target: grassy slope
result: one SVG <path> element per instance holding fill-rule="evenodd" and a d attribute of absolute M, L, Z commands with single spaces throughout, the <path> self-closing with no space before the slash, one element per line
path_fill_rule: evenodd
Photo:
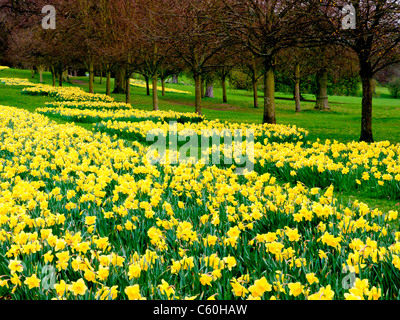
<path fill-rule="evenodd" d="M 294 101 L 276 100 L 277 123 L 297 125 L 310 131 L 310 140 L 325 139 L 337 140 L 343 143 L 359 139 L 361 97 L 347 97 L 331 96 L 330 100 L 332 111 L 322 112 L 313 110 L 313 103 L 302 103 L 303 112 L 297 115 L 294 111 Z M 262 118 L 262 108 L 258 109 L 252 108 L 253 99 L 251 92 L 236 90 L 228 90 L 228 104 L 221 103 L 222 92 L 221 88 L 214 88 L 215 98 L 205 98 L 202 103 L 204 115 L 209 119 L 218 119 L 222 121 L 256 123 L 260 123 Z M 374 99 L 374 136 L 377 141 L 388 140 L 394 143 L 400 142 L 400 100 L 390 99 L 386 91 L 382 88 L 379 92 L 381 97 Z M 21 95 L 21 88 L 8 86 L 0 84 L 0 105 L 7 105 L 26 109 L 32 112 L 53 99 L 46 97 L 34 97 Z M 191 92 L 191 94 L 167 93 L 163 98 L 159 92 L 160 103 L 160 109 L 165 110 L 171 109 L 183 112 L 194 112 L 194 86 L 181 84 L 175 85 L 167 84 L 168 87 Z M 375 199 L 373 195 L 359 194 L 337 194 L 339 201 L 347 202 L 355 198 L 368 204 L 373 207 L 377 206 L 383 211 L 400 209 L 398 202 L 382 199 Z M 152 110 L 152 97 L 147 96 L 144 88 L 132 87 L 132 105 L 136 108 L 146 110 Z M 0 77 L 15 77 L 28 79 L 34 83 L 38 83 L 38 74 L 34 79 L 30 79 L 30 71 L 13 69 L 0 72 Z M 105 80 L 101 86 L 97 77 L 95 83 L 95 93 L 105 93 Z M 88 83 L 86 76 L 72 79 L 79 80 L 79 86 L 88 92 L 88 85 L 82 85 L 82 82 Z M 44 78 L 45 84 L 51 84 L 51 75 L 45 72 Z M 124 101 L 124 95 L 111 95 L 118 101 Z M 92 124 L 79 124 L 87 129 L 91 130 Z M 50 118 L 59 123 L 65 123 L 65 121 L 54 118 Z M 290 96 L 278 93 L 277 97 L 288 97 Z M 260 93 L 260 107 L 263 102 L 262 93 Z M 78 85 L 74 81 L 73 84 L 64 84 L 65 86 Z M 312 95 L 306 96 L 307 99 L 314 99 Z M 183 79 L 189 83 L 191 79 Z"/>

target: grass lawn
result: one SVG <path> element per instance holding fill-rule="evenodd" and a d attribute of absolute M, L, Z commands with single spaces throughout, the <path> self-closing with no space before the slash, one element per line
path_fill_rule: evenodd
<path fill-rule="evenodd" d="M 334 139 L 341 142 L 350 142 L 359 139 L 361 122 L 361 97 L 329 96 L 331 111 L 320 111 L 314 110 L 314 103 L 302 102 L 302 113 L 295 113 L 294 101 L 276 99 L 276 115 L 278 123 L 295 125 L 310 130 L 310 140 L 322 139 Z M 260 108 L 255 110 L 252 106 L 253 100 L 252 93 L 247 91 L 228 89 L 228 103 L 222 103 L 222 88 L 215 87 L 214 92 L 215 98 L 206 98 L 202 100 L 203 114 L 209 119 L 218 119 L 222 121 L 254 123 L 261 123 L 263 111 L 263 94 L 259 92 L 260 97 L 259 102 Z M 400 99 L 394 99 L 390 98 L 386 88 L 377 88 L 377 96 L 373 102 L 374 113 L 373 128 L 374 137 L 376 141 L 388 140 L 393 143 L 400 143 Z M 191 79 L 183 78 L 190 85 L 178 84 L 167 84 L 167 87 L 191 92 L 191 94 L 168 93 L 163 97 L 159 91 L 159 105 L 162 110 L 173 110 L 183 112 L 194 112 L 194 88 L 190 83 Z M 18 106 L 32 111 L 38 107 L 42 107 L 46 98 L 31 99 L 27 97 L 21 97 L 19 88 L 5 88 L 1 85 L 0 98 L 0 103 Z M 146 95 L 146 89 L 132 86 L 131 104 L 136 108 L 146 110 L 152 110 L 152 97 Z M 30 79 L 30 71 L 10 69 L 1 72 L 0 77 L 17 77 L 29 79 L 31 82 L 38 83 L 38 74 L 34 79 Z M 77 85 L 88 91 L 88 77 L 74 77 L 71 84 L 65 83 L 64 86 Z M 105 93 L 105 78 L 103 84 L 99 85 L 99 78 L 95 78 L 95 93 Z M 44 73 L 44 80 L 46 84 L 51 84 L 51 77 L 50 73 Z M 124 101 L 124 94 L 112 95 L 117 101 Z M 290 95 L 277 93 L 276 98 L 290 98 Z M 311 95 L 304 95 L 308 99 L 316 99 Z"/>
<path fill-rule="evenodd" d="M 289 124 L 307 129 L 310 133 L 309 141 L 330 139 L 345 143 L 359 139 L 361 120 L 361 97 L 329 96 L 331 111 L 314 111 L 314 103 L 302 102 L 302 113 L 295 113 L 295 106 L 294 101 L 276 99 L 276 116 L 278 124 Z M 202 103 L 204 116 L 209 119 L 218 119 L 222 121 L 254 123 L 261 123 L 263 111 L 263 96 L 261 92 L 259 102 L 261 108 L 257 109 L 252 108 L 253 100 L 252 93 L 248 91 L 228 89 L 228 103 L 222 103 L 222 88 L 215 87 L 214 92 L 215 98 L 205 98 Z M 378 88 L 376 97 L 373 102 L 374 113 L 373 126 L 374 137 L 376 141 L 388 140 L 392 143 L 400 143 L 400 99 L 392 99 L 385 88 Z M 191 94 L 173 93 L 167 92 L 164 98 L 159 91 L 159 106 L 161 110 L 173 110 L 181 112 L 194 112 L 194 88 L 191 84 L 189 79 L 182 77 L 183 81 L 189 84 L 167 84 L 167 88 L 172 88 L 191 92 Z M 21 87 L 6 86 L 0 83 L 0 105 L 12 106 L 25 109 L 34 112 L 38 107 L 43 107 L 45 102 L 51 102 L 53 98 L 43 97 L 34 97 L 21 94 Z M 339 201 L 348 202 L 355 198 L 374 207 L 378 206 L 383 211 L 400 209 L 399 205 L 396 201 L 377 199 L 373 195 L 336 193 Z M 152 110 L 152 97 L 146 95 L 146 89 L 132 86 L 131 95 L 131 103 L 136 109 Z M 39 83 L 39 75 L 32 79 L 29 70 L 8 69 L 0 72 L 0 77 L 6 77 L 25 78 L 34 83 Z M 72 77 L 72 83 L 65 83 L 64 86 L 79 86 L 88 92 L 88 77 Z M 95 78 L 95 93 L 105 93 L 105 78 L 100 85 L 100 78 Z M 47 85 L 52 83 L 51 73 L 44 73 L 44 81 Z M 116 101 L 125 101 L 125 96 L 120 94 L 112 94 Z M 292 98 L 288 95 L 277 93 L 276 98 Z M 77 124 L 91 131 L 92 124 Z M 65 121 L 49 117 L 58 123 L 65 123 Z M 308 99 L 315 99 L 313 95 L 304 95 Z"/>

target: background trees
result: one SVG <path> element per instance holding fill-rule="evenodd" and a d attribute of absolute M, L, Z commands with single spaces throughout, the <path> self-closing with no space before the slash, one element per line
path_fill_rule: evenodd
<path fill-rule="evenodd" d="M 258 108 L 258 88 L 263 86 L 264 96 L 263 123 L 276 123 L 275 108 L 275 86 L 285 86 L 294 93 L 295 111 L 301 112 L 302 89 L 306 86 L 316 94 L 316 109 L 328 110 L 328 84 L 344 82 L 351 91 L 356 86 L 355 73 L 359 75 L 363 91 L 361 134 L 359 140 L 373 142 L 372 127 L 372 105 L 373 77 L 377 78 L 390 85 L 393 95 L 398 95 L 398 70 L 387 68 L 400 62 L 400 8 L 397 0 L 353 0 L 349 1 L 317 0 L 298 1 L 294 0 L 202 0 L 194 2 L 189 0 L 114 0 L 55 0 L 51 2 L 57 9 L 57 30 L 42 30 L 41 25 L 43 1 L 23 0 L 18 1 L 0 0 L 0 59 L 5 63 L 34 67 L 40 72 L 45 69 L 53 72 L 53 85 L 63 85 L 63 73 L 70 68 L 80 68 L 89 71 L 89 92 L 94 92 L 94 74 L 106 76 L 106 94 L 111 95 L 111 78 L 114 74 L 114 92 L 125 92 L 126 102 L 130 102 L 130 78 L 133 73 L 140 73 L 152 84 L 153 109 L 158 110 L 158 82 L 161 81 L 162 94 L 165 95 L 165 82 L 168 77 L 175 77 L 182 71 L 192 76 L 195 84 L 195 111 L 201 115 L 202 84 L 206 86 L 210 95 L 214 84 L 220 83 L 223 90 L 223 102 L 228 102 L 227 79 L 232 84 L 236 75 L 246 74 L 251 83 L 248 87 L 253 91 L 254 107 Z M 351 3 L 355 13 L 342 12 L 343 7 Z M 347 19 L 356 21 L 353 29 L 341 23 Z"/>
<path fill-rule="evenodd" d="M 298 1 L 288 0 L 259 1 L 257 0 L 245 0 L 241 1 L 226 1 L 227 9 L 229 13 L 226 23 L 227 29 L 232 41 L 240 43 L 255 55 L 261 58 L 263 63 L 264 77 L 264 108 L 263 123 L 276 123 L 275 110 L 275 78 L 274 74 L 275 60 L 278 53 L 285 48 L 295 45 L 298 41 L 298 32 L 296 31 L 301 29 L 303 21 L 295 18 L 296 9 L 299 3 Z"/>
<path fill-rule="evenodd" d="M 215 67 L 211 59 L 221 50 L 228 45 L 228 36 L 223 33 L 221 19 L 224 15 L 224 6 L 222 2 L 218 0 L 211 0 L 194 2 L 190 0 L 164 0 L 159 2 L 164 11 L 163 25 L 158 26 L 163 38 L 167 40 L 172 49 L 171 54 L 185 62 L 186 67 L 193 76 L 195 83 L 195 112 L 201 115 L 201 76 Z"/>
<path fill-rule="evenodd" d="M 1 61 L 5 62 L 5 54 L 9 45 L 10 37 L 13 31 L 18 29 L 29 28 L 33 23 L 32 21 L 37 19 L 39 17 L 41 10 L 40 10 L 43 6 L 43 2 L 39 0 L 38 1 L 32 0 L 17 1 L 13 0 L 0 0 L 0 63 Z M 37 18 L 32 20 L 32 17 Z"/>
<path fill-rule="evenodd" d="M 323 43 L 339 43 L 349 48 L 357 55 L 363 92 L 362 109 L 361 134 L 360 141 L 373 142 L 372 125 L 372 91 L 373 87 L 372 83 L 373 77 L 377 72 L 399 61 L 400 26 L 399 22 L 400 14 L 400 4 L 395 0 L 376 0 L 372 1 L 356 0 L 348 1 L 312 0 L 308 1 L 308 13 L 304 12 L 304 16 L 312 18 L 315 33 L 313 38 L 319 40 Z M 355 28 L 344 28 L 342 22 L 346 15 L 347 14 L 349 19 L 354 20 Z M 342 14 L 342 8 L 349 3 L 354 7 L 353 12 Z"/>

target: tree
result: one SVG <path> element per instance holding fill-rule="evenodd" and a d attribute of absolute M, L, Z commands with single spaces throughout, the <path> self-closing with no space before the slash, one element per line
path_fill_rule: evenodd
<path fill-rule="evenodd" d="M 225 24 L 232 41 L 240 43 L 245 46 L 256 56 L 262 58 L 264 73 L 264 108 L 263 123 L 276 123 L 275 108 L 275 80 L 274 71 L 276 55 L 283 49 L 295 45 L 299 39 L 298 30 L 301 30 L 301 25 L 304 21 L 294 18 L 294 11 L 299 7 L 299 2 L 294 0 L 273 0 L 269 1 L 249 0 L 224 0 L 227 6 L 228 18 Z"/>
<path fill-rule="evenodd" d="M 18 64 L 22 62 L 27 65 L 32 66 L 32 72 L 35 65 L 39 73 L 39 82 L 43 83 L 43 72 L 47 66 L 49 66 L 52 57 L 48 56 L 47 50 L 44 50 L 46 44 L 40 35 L 40 30 L 37 28 L 29 28 L 25 29 L 14 30 L 10 35 L 8 41 L 8 48 L 6 54 L 8 61 Z"/>
<path fill-rule="evenodd" d="M 301 79 L 306 73 L 306 62 L 309 58 L 309 52 L 298 47 L 293 47 L 285 50 L 280 51 L 277 55 L 276 63 L 277 65 L 277 70 L 279 71 L 280 79 L 277 79 L 277 82 L 281 82 L 289 87 L 293 90 L 295 103 L 295 112 L 301 112 L 301 98 L 300 85 Z"/>
<path fill-rule="evenodd" d="M 76 60 L 79 55 L 75 49 L 74 42 L 74 33 L 70 32 L 71 28 L 70 21 L 73 14 L 65 8 L 69 7 L 72 0 L 57 0 L 54 4 L 58 13 L 57 18 L 57 28 L 54 30 L 50 29 L 48 30 L 41 28 L 41 12 L 40 1 L 37 2 L 36 13 L 32 13 L 23 23 L 16 24 L 10 33 L 9 38 L 9 57 L 14 57 L 29 64 L 31 67 L 36 66 L 40 73 L 41 73 L 46 65 L 52 71 L 53 77 L 53 86 L 56 86 L 56 77 L 58 77 L 59 86 L 63 86 L 63 73 L 72 62 Z M 24 13 L 18 13 L 15 17 L 17 21 L 26 16 Z"/>
<path fill-rule="evenodd" d="M 89 73 L 89 93 L 94 93 L 94 80 L 95 70 L 96 50 L 99 46 L 100 42 L 96 36 L 101 26 L 101 17 L 99 13 L 101 11 L 100 4 L 102 3 L 97 0 L 75 0 L 74 12 L 73 19 L 69 22 L 74 35 L 76 38 L 75 43 L 79 43 L 79 49 L 81 58 Z"/>
<path fill-rule="evenodd" d="M 38 19 L 40 19 L 41 9 L 44 5 L 44 1 L 40 0 L 0 0 L 0 62 L 5 58 L 5 54 L 7 50 L 10 36 L 14 30 L 18 29 L 27 28 L 37 23 Z"/>
<path fill-rule="evenodd" d="M 227 91 L 226 82 L 230 74 L 233 69 L 239 62 L 238 55 L 238 46 L 230 46 L 224 48 L 216 57 L 216 65 L 214 73 L 221 83 L 223 97 L 222 98 L 223 103 L 228 103 L 227 95 Z"/>
<path fill-rule="evenodd" d="M 158 73 L 161 81 L 162 87 L 162 96 L 165 96 L 165 82 L 167 78 L 172 77 L 172 81 L 173 83 L 177 83 L 177 75 L 182 72 L 184 68 L 184 64 L 182 60 L 176 59 L 172 56 L 170 54 L 166 54 L 159 66 Z M 173 82 L 175 78 L 176 82 Z"/>
<path fill-rule="evenodd" d="M 138 8 L 136 18 L 137 29 L 140 34 L 141 44 L 141 62 L 136 71 L 145 76 L 146 82 L 146 87 L 148 88 L 148 79 L 151 79 L 152 84 L 153 104 L 153 110 L 158 110 L 158 84 L 159 72 L 170 49 L 169 42 L 159 31 L 159 29 L 166 24 L 164 10 L 162 6 L 160 6 L 158 1 L 154 0 L 142 0 L 137 3 Z"/>
<path fill-rule="evenodd" d="M 360 141 L 373 142 L 372 121 L 372 83 L 373 77 L 376 73 L 393 64 L 400 62 L 399 48 L 400 44 L 400 3 L 396 0 L 353 0 L 349 1 L 309 0 L 305 6 L 304 15 L 311 19 L 315 28 L 314 39 L 323 43 L 338 43 L 351 49 L 358 56 L 359 72 L 361 78 L 363 94 L 362 103 L 362 113 Z M 345 23 L 354 21 L 354 25 Z"/>
<path fill-rule="evenodd" d="M 239 50 L 237 57 L 239 61 L 238 62 L 237 69 L 245 74 L 250 78 L 252 83 L 253 97 L 253 104 L 254 108 L 259 108 L 258 101 L 258 84 L 260 79 L 265 73 L 263 69 L 263 62 L 261 57 L 255 55 L 250 51 L 243 47 L 242 50 Z"/>
<path fill-rule="evenodd" d="M 110 60 L 113 61 L 115 68 L 115 88 L 114 93 L 119 93 L 121 89 L 125 94 L 125 99 L 126 103 L 130 103 L 131 93 L 131 85 L 130 80 L 132 75 L 137 69 L 141 62 L 141 49 L 142 41 L 135 18 L 138 16 L 138 8 L 137 3 L 127 0 L 117 0 L 109 2 L 108 12 L 109 18 L 112 22 L 112 24 L 106 26 L 112 29 L 113 38 L 108 49 Z"/>
<path fill-rule="evenodd" d="M 349 49 L 338 45 L 334 45 L 308 44 L 305 42 L 300 45 L 281 51 L 277 57 L 277 68 L 279 75 L 277 82 L 289 86 L 294 94 L 295 106 L 295 111 L 300 113 L 301 109 L 300 103 L 302 99 L 300 89 L 300 84 L 303 78 L 309 80 L 313 74 L 316 81 L 316 104 L 315 109 L 320 110 L 329 110 L 328 91 L 328 81 L 330 76 L 335 83 L 346 77 L 353 77 L 358 71 L 357 66 L 355 62 L 356 58 Z"/>
<path fill-rule="evenodd" d="M 328 79 L 330 75 L 335 82 L 344 77 L 354 77 L 358 71 L 357 58 L 349 48 L 338 45 L 326 44 L 321 46 L 309 48 L 308 50 L 313 58 L 307 60 L 308 70 L 316 75 L 317 92 L 316 95 L 316 104 L 315 109 L 320 110 L 329 110 L 328 91 Z"/>
<path fill-rule="evenodd" d="M 204 97 L 207 98 L 214 98 L 214 77 L 215 77 L 214 73 L 210 72 L 206 74 L 204 74 L 203 79 L 205 82 L 205 90 Z"/>
<path fill-rule="evenodd" d="M 194 2 L 190 0 L 163 0 L 158 2 L 164 11 L 163 25 L 158 26 L 163 38 L 167 39 L 172 49 L 171 53 L 178 59 L 182 59 L 193 76 L 195 83 L 195 112 L 201 115 L 201 76 L 214 67 L 212 63 L 212 58 L 223 48 L 227 45 L 226 41 L 228 37 L 223 33 L 222 26 L 219 22 L 224 13 L 223 3 L 218 0 L 202 0 Z"/>

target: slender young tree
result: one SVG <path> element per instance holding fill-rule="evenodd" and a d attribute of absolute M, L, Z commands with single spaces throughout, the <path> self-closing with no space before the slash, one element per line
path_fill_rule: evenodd
<path fill-rule="evenodd" d="M 220 81 L 222 89 L 222 99 L 223 103 L 228 103 L 227 92 L 227 80 L 230 74 L 233 69 L 239 62 L 238 56 L 239 46 L 230 46 L 223 49 L 216 57 L 216 65 L 214 73 L 215 75 Z"/>
<path fill-rule="evenodd" d="M 251 51 L 246 50 L 246 48 L 241 49 L 243 50 L 239 50 L 237 57 L 239 61 L 238 62 L 238 66 L 236 67 L 239 71 L 244 73 L 250 78 L 252 83 L 253 97 L 253 105 L 255 109 L 259 108 L 258 97 L 258 90 L 259 82 L 265 73 L 263 69 L 263 63 L 262 58 L 253 54 Z"/>

